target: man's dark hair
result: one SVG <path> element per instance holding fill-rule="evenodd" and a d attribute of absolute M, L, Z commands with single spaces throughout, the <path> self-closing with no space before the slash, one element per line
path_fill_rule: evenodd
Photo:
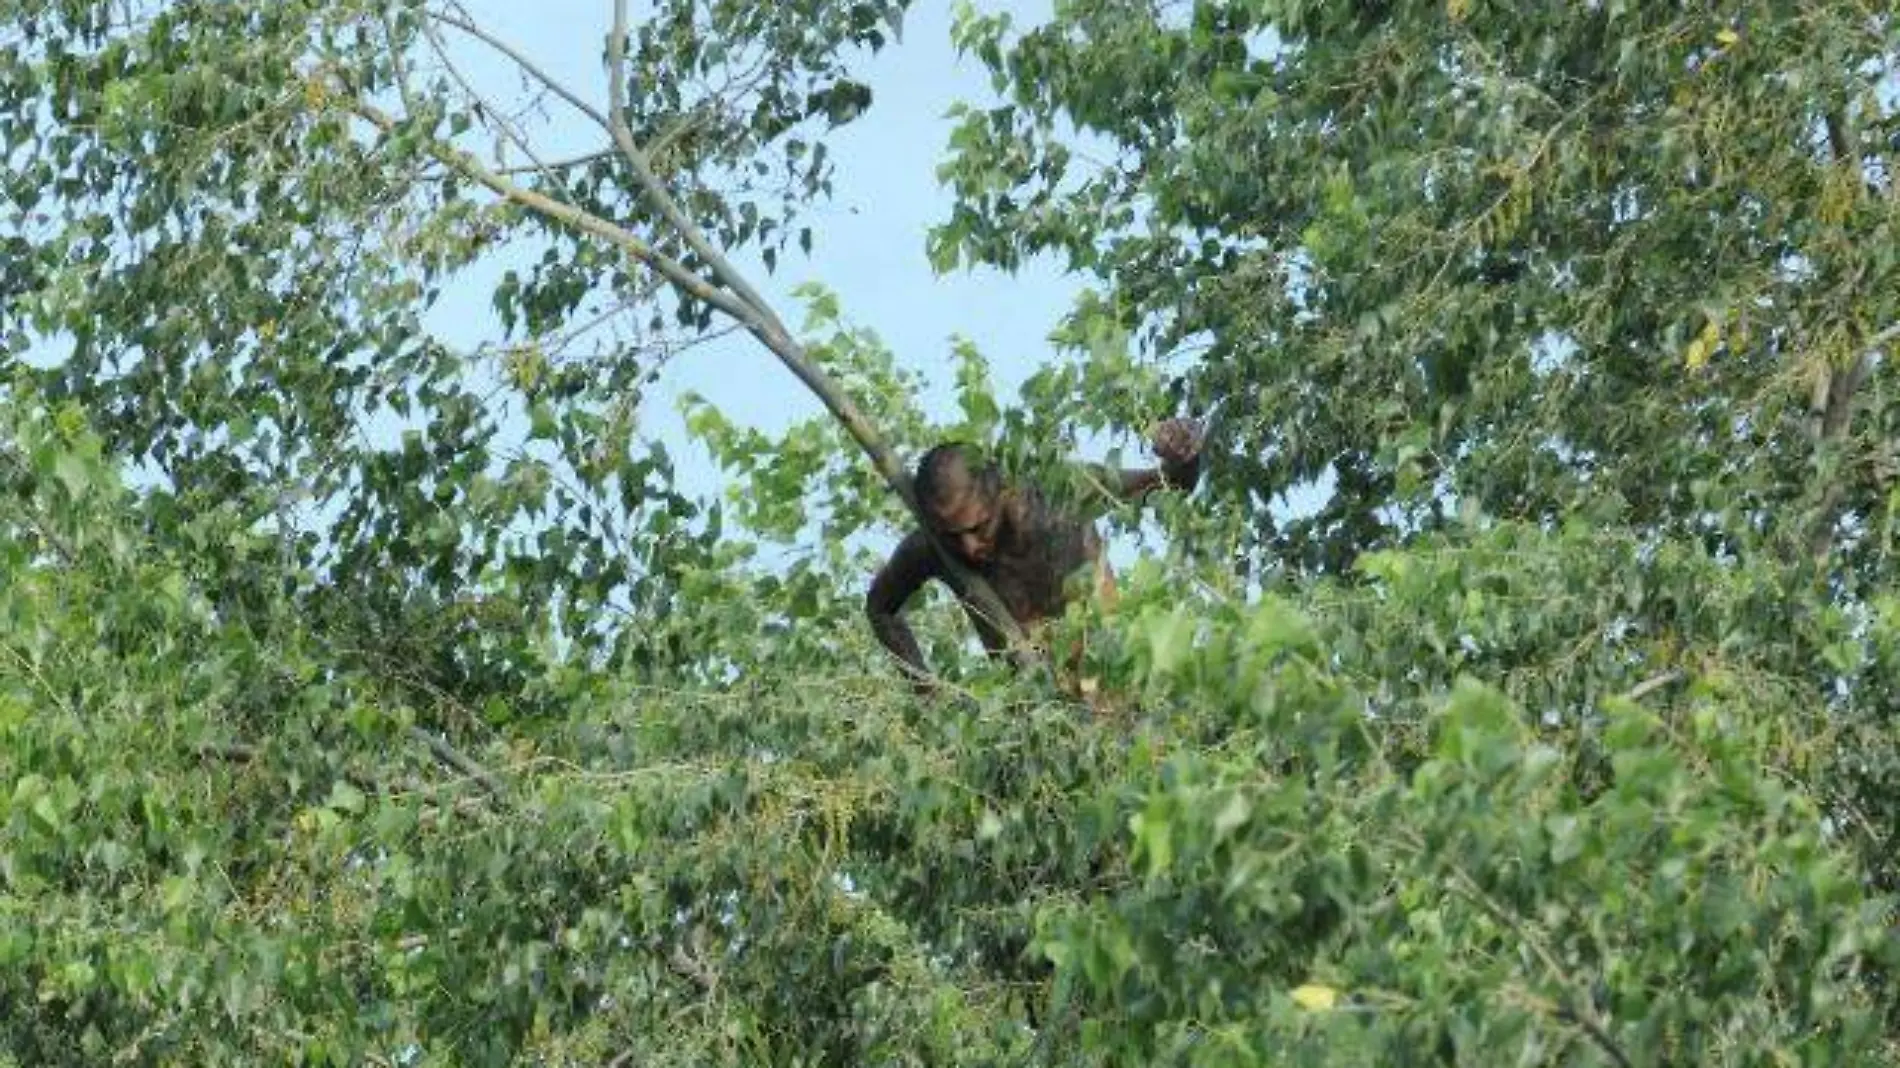
<path fill-rule="evenodd" d="M 994 467 L 983 463 L 971 447 L 961 442 L 948 442 L 932 447 L 918 461 L 913 487 L 919 502 L 924 508 L 935 511 L 949 504 L 972 489 L 992 497 L 999 489 L 999 477 Z"/>

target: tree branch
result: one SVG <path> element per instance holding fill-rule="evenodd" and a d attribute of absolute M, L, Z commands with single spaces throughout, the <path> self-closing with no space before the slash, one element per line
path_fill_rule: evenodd
<path fill-rule="evenodd" d="M 863 449 L 876 469 L 929 536 L 951 585 L 1006 637 L 1013 659 L 1025 670 L 1035 669 L 1040 661 L 1024 647 L 1022 631 L 989 584 L 955 558 L 933 532 L 914 495 L 908 473 L 871 423 L 836 383 L 811 361 L 806 351 L 763 304 L 741 298 L 737 288 L 721 288 L 622 227 L 581 208 L 525 188 L 494 172 L 467 152 L 431 138 L 427 149 L 436 159 L 501 196 L 556 221 L 612 243 L 665 278 L 673 287 L 729 315 L 771 351 L 821 402 Z M 396 132 L 399 122 L 359 96 L 351 101 L 352 111 L 386 134 Z M 682 212 L 669 220 L 692 245 L 705 242 Z M 744 280 L 727 264 L 725 282 Z"/>
<path fill-rule="evenodd" d="M 413 726 L 408 729 L 411 736 L 425 745 L 438 760 L 471 778 L 497 799 L 506 799 L 505 787 L 495 776 L 480 765 L 433 734 L 420 727 Z"/>
<path fill-rule="evenodd" d="M 1620 1068 L 1633 1068 L 1633 1062 L 1594 1010 L 1588 988 L 1565 970 L 1548 947 L 1511 913 L 1493 899 L 1475 879 L 1458 864 L 1447 865 L 1459 885 L 1454 887 L 1494 920 L 1514 933 L 1522 943 L 1529 947 L 1552 979 L 1569 995 L 1570 1005 L 1558 1004 L 1558 1014 L 1574 1023 Z"/>
<path fill-rule="evenodd" d="M 497 174 L 459 148 L 433 141 L 428 150 L 442 163 L 458 171 L 501 196 L 549 218 L 610 242 L 666 278 L 671 284 L 691 296 L 713 306 L 750 327 L 758 320 L 751 309 L 627 230 L 585 210 L 522 187 Z M 399 128 L 396 120 L 366 101 L 358 99 L 351 102 L 354 112 L 387 134 Z"/>
<path fill-rule="evenodd" d="M 1642 681 L 1622 695 L 1623 699 L 1633 702 L 1638 701 L 1661 689 L 1686 677 L 1686 673 L 1681 669 L 1670 669 Z"/>
<path fill-rule="evenodd" d="M 500 169 L 495 173 L 504 176 L 511 176 L 524 173 L 539 173 L 566 170 L 590 164 L 615 155 L 615 151 L 611 149 L 604 149 L 545 164 L 536 164 Z"/>
<path fill-rule="evenodd" d="M 533 170 L 552 181 L 552 173 L 522 131 L 488 100 L 484 98 L 464 75 L 449 53 L 449 49 L 438 30 L 425 22 L 423 26 L 424 34 L 449 74 L 473 103 L 486 122 L 490 123 L 502 136 L 517 147 L 530 162 Z"/>
<path fill-rule="evenodd" d="M 1856 395 L 1887 345 L 1900 338 L 1900 323 L 1895 323 L 1876 333 L 1849 367 L 1841 371 L 1823 370 L 1816 382 L 1810 403 L 1810 412 L 1817 451 L 1832 448 L 1847 436 L 1852 424 L 1852 413 Z M 1808 551 L 1816 564 L 1823 563 L 1833 550 L 1837 514 L 1846 494 L 1845 480 L 1838 475 L 1823 489 L 1808 535 Z"/>
<path fill-rule="evenodd" d="M 1824 122 L 1831 153 L 1836 163 L 1851 163 L 1858 167 L 1860 161 L 1851 136 L 1846 127 L 1844 112 L 1838 108 L 1831 108 L 1825 113 Z"/>
<path fill-rule="evenodd" d="M 257 759 L 259 754 L 257 747 L 245 743 L 229 742 L 209 742 L 201 744 L 198 748 L 199 755 L 206 758 L 217 759 L 232 763 L 247 764 Z"/>

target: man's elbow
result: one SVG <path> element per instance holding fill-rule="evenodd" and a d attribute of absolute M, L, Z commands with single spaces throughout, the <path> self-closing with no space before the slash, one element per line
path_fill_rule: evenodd
<path fill-rule="evenodd" d="M 1163 481 L 1169 489 L 1182 493 L 1188 493 L 1196 489 L 1201 478 L 1203 466 L 1197 457 L 1194 461 L 1163 469 Z"/>
<path fill-rule="evenodd" d="M 873 633 L 887 645 L 891 644 L 889 639 L 901 626 L 899 615 L 901 608 L 885 590 L 874 586 L 867 593 L 863 603 L 863 611 Z"/>

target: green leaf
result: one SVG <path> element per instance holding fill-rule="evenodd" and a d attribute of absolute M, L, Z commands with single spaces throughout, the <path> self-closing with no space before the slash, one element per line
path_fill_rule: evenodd
<path fill-rule="evenodd" d="M 1155 674 L 1165 676 L 1174 673 L 1184 664 L 1192 649 L 1196 627 L 1194 619 L 1182 608 L 1149 617 L 1146 628 L 1152 668 Z"/>
<path fill-rule="evenodd" d="M 351 814 L 360 814 L 364 809 L 366 799 L 360 790 L 343 780 L 337 780 L 333 784 L 329 798 L 325 801 L 325 806 L 330 809 Z"/>

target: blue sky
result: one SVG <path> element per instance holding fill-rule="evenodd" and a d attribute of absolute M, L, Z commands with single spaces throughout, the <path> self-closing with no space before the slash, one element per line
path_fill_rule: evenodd
<path fill-rule="evenodd" d="M 904 364 L 928 374 L 936 387 L 924 399 L 931 410 L 948 410 L 947 358 L 953 336 L 966 336 L 990 359 L 997 384 L 1006 396 L 1053 351 L 1046 338 L 1082 284 L 1047 263 L 1035 263 L 1012 275 L 986 270 L 935 276 L 924 254 L 927 229 L 948 216 L 948 198 L 934 177 L 951 129 L 945 113 L 958 100 L 984 105 L 994 100 L 986 74 L 974 57 L 957 57 L 949 42 L 950 4 L 924 0 L 907 17 L 902 38 L 857 68 L 875 95 L 868 115 L 832 135 L 829 142 L 837 167 L 833 198 L 809 216 L 818 242 L 810 259 L 795 254 L 770 275 L 755 259 L 741 258 L 738 265 L 790 323 L 803 315 L 790 293 L 804 282 L 819 282 L 836 293 L 848 321 L 876 332 Z M 690 350 L 669 364 L 644 408 L 647 432 L 664 440 L 678 461 L 684 488 L 696 494 L 718 492 L 717 473 L 703 451 L 686 443 L 676 401 L 688 390 L 702 394 L 739 422 L 770 430 L 821 411 L 817 401 L 754 340 L 736 335 Z M 606 77 L 600 57 L 612 13 L 608 0 L 546 0 L 533 6 L 514 0 L 465 0 L 470 16 L 561 82 L 604 108 Z M 489 272 L 479 272 L 446 297 L 429 321 L 451 343 L 470 346 L 502 337 L 501 325 L 489 306 Z M 552 103 L 549 122 L 530 128 L 536 144 L 551 159 L 604 146 L 599 128 Z M 454 52 L 478 86 L 504 100 L 520 97 L 510 62 L 480 44 L 461 37 Z M 1021 25 L 1048 17 L 1047 0 L 989 0 L 983 9 L 1009 11 Z"/>

